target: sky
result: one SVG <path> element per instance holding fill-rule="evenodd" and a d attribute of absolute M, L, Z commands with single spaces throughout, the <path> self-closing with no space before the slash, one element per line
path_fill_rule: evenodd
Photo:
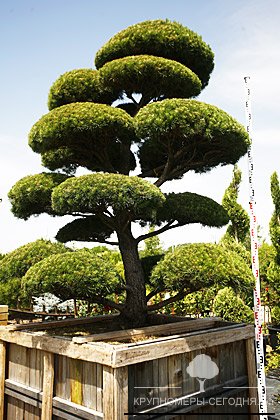
<path fill-rule="evenodd" d="M 53 218 L 47 215 L 32 217 L 27 221 L 14 218 L 7 195 L 12 186 L 24 176 L 39 173 L 45 170 L 40 164 L 40 156 L 34 153 L 27 144 L 29 132 L 32 126 L 42 115 L 47 113 L 47 98 L 49 89 L 55 80 L 66 71 L 81 68 L 94 68 L 94 57 L 99 48 L 115 34 L 130 25 L 149 19 L 168 19 L 177 21 L 201 35 L 204 41 L 210 45 L 215 55 L 215 67 L 208 85 L 197 99 L 219 107 L 245 125 L 245 93 L 244 76 L 250 76 L 253 125 L 252 133 L 257 222 L 261 226 L 263 237 L 269 240 L 268 227 L 273 208 L 270 192 L 270 176 L 275 171 L 279 173 L 279 148 L 280 120 L 279 109 L 280 85 L 279 81 L 280 51 L 279 45 L 280 33 L 280 2 L 275 0 L 143 0 L 136 2 L 125 0 L 3 0 L 0 4 L 0 37 L 1 41 L 0 56 L 1 89 L 0 100 L 0 177 L 0 253 L 6 253 L 24 244 L 40 238 L 54 239 L 57 230 L 69 221 L 69 217 Z M 218 167 L 204 175 L 187 173 L 182 180 L 170 182 L 164 190 L 179 192 L 189 191 L 208 196 L 220 202 L 232 176 L 232 166 Z M 170 231 L 160 236 L 165 247 L 187 242 L 218 242 L 226 229 L 205 228 L 199 225 L 192 225 Z M 238 164 L 243 174 L 238 202 L 248 211 L 249 191 L 247 157 L 243 157 Z"/>

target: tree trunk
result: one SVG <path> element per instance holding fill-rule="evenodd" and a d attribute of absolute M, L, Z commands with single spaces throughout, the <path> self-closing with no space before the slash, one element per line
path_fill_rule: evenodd
<path fill-rule="evenodd" d="M 125 276 L 127 289 L 126 294 L 126 300 L 124 308 L 121 312 L 121 316 L 124 322 L 127 327 L 137 327 L 145 325 L 147 318 L 147 313 L 146 292 L 144 274 L 138 252 L 136 239 L 132 235 L 130 225 L 124 230 L 126 231 L 117 232 L 119 242 L 119 246 L 124 266 Z"/>

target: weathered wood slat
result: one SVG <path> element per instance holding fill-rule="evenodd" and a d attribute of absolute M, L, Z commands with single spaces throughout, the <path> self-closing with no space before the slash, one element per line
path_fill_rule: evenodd
<path fill-rule="evenodd" d="M 254 404 L 250 404 L 250 412 L 252 413 L 256 413 L 259 411 L 258 402 L 257 378 L 256 373 L 255 347 L 255 343 L 253 338 L 246 340 L 246 354 L 247 366 L 249 389 L 249 397 L 258 403 Z M 258 416 L 256 415 L 252 415 L 249 417 L 253 420 L 258 420 Z"/>
<path fill-rule="evenodd" d="M 0 305 L 0 313 L 8 313 L 8 305 Z"/>
<path fill-rule="evenodd" d="M 54 383 L 54 354 L 47 352 L 44 353 L 43 380 L 43 388 L 42 411 L 42 420 L 52 420 L 52 403 Z"/>
<path fill-rule="evenodd" d="M 128 412 L 128 367 L 114 369 L 110 367 L 104 367 L 103 374 L 103 412 L 104 420 L 110 420 L 114 419 L 119 420 L 123 420 L 127 418 L 124 413 Z"/>
<path fill-rule="evenodd" d="M 6 379 L 5 384 L 5 394 L 11 396 L 24 402 L 35 407 L 41 408 L 42 405 L 43 393 L 37 389 L 25 386 L 12 380 Z M 103 419 L 103 413 L 76 404 L 59 397 L 53 397 L 52 403 L 54 407 L 65 412 L 65 414 L 69 413 L 74 414 L 80 418 L 85 419 Z"/>
<path fill-rule="evenodd" d="M 0 341 L 0 420 L 4 420 L 4 408 L 5 382 L 5 378 L 6 372 L 5 374 L 6 368 L 6 343 L 2 341 Z"/>
<path fill-rule="evenodd" d="M 103 371 L 103 388 L 104 393 L 103 404 L 103 410 L 104 420 L 110 420 L 115 418 L 114 415 L 114 369 L 106 366 Z"/>
<path fill-rule="evenodd" d="M 171 355 L 194 351 L 200 349 L 206 349 L 215 345 L 219 345 L 236 341 L 242 339 L 246 339 L 251 338 L 254 334 L 254 327 L 250 325 L 238 328 L 230 328 L 220 331 L 218 329 L 207 331 L 202 331 L 198 334 L 187 334 L 182 337 L 169 339 L 168 338 L 164 341 L 161 341 L 160 347 L 156 339 L 151 343 L 145 343 L 141 342 L 136 345 L 130 345 L 126 348 L 122 347 L 118 348 L 116 346 L 112 358 L 113 356 L 112 365 L 114 367 L 119 367 L 157 358 L 165 357 Z"/>
<path fill-rule="evenodd" d="M 98 420 L 103 419 L 103 415 L 102 412 L 98 412 L 98 411 L 83 407 L 72 402 L 63 400 L 63 399 L 58 397 L 54 397 L 53 400 L 54 414 L 55 412 L 55 408 L 61 410 L 62 410 L 67 413 L 73 414 L 79 417 L 80 418 L 85 419 Z M 66 417 L 67 419 L 70 417 Z"/>
<path fill-rule="evenodd" d="M 97 363 L 96 366 L 96 410 L 99 411 L 103 411 L 103 386 L 104 388 L 103 379 L 104 377 L 103 372 L 106 366 L 102 366 L 102 364 L 101 363 Z"/>
<path fill-rule="evenodd" d="M 2 312 L 1 314 L 0 312 L 0 325 L 7 325 L 8 319 L 8 313 L 6 313 Z"/>
<path fill-rule="evenodd" d="M 99 315 L 92 317 L 83 317 L 71 319 L 55 321 L 36 322 L 27 324 L 18 324 L 10 327 L 10 330 L 41 330 L 64 327 L 76 325 L 82 325 L 105 321 L 105 322 L 109 321 L 117 316 L 115 313 L 111 315 Z"/>
<path fill-rule="evenodd" d="M 30 405 L 37 406 L 35 407 L 41 408 L 42 404 L 41 401 L 33 399 L 33 398 L 27 395 L 22 393 L 17 393 L 19 392 L 12 390 L 14 389 L 6 388 L 5 393 L 5 394 L 10 396 L 14 398 L 19 401 L 26 403 Z"/>
<path fill-rule="evenodd" d="M 162 334 L 167 335 L 171 335 L 175 334 L 179 332 L 185 332 L 202 329 L 210 328 L 215 326 L 216 318 L 206 319 L 200 319 L 184 321 L 162 325 L 158 325 L 146 327 L 139 329 L 132 329 L 122 330 L 98 334 L 90 335 L 83 337 L 73 337 L 72 341 L 78 343 L 82 343 L 98 341 L 104 341 L 108 340 L 112 341 L 119 340 L 134 338 L 139 338 L 144 337 L 148 335 L 158 335 Z"/>
<path fill-rule="evenodd" d="M 29 348 L 34 348 L 66 356 L 71 358 L 75 358 L 104 364 L 110 366 L 112 357 L 112 351 L 108 350 L 110 346 L 97 345 L 94 349 L 91 344 L 80 345 L 70 341 L 49 336 L 43 335 L 36 336 L 31 333 L 20 331 L 22 332 L 11 331 L 6 327 L 0 330 L 0 340 L 1 340 L 19 345 Z"/>
<path fill-rule="evenodd" d="M 81 405 L 82 405 L 83 401 L 82 382 L 83 378 L 82 377 L 82 363 L 84 362 L 76 359 L 69 359 L 70 367 L 70 386 L 71 402 Z"/>
<path fill-rule="evenodd" d="M 21 393 L 33 399 L 40 400 L 41 402 L 41 397 L 42 393 L 40 389 L 35 388 L 21 384 L 13 380 L 7 379 L 5 381 L 5 391 L 6 393 L 8 389 L 14 391 L 18 393 Z"/>
<path fill-rule="evenodd" d="M 84 362 L 83 365 L 83 404 L 84 406 L 89 408 L 96 409 L 97 407 L 97 384 L 96 363 Z"/>

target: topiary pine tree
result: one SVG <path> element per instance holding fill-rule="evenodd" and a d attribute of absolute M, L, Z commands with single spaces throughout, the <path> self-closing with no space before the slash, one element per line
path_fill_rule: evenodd
<path fill-rule="evenodd" d="M 219 165 L 235 164 L 247 150 L 249 142 L 248 135 L 241 125 L 226 113 L 216 107 L 190 98 L 196 97 L 208 83 L 214 64 L 214 56 L 209 46 L 195 33 L 178 23 L 167 20 L 153 20 L 131 26 L 114 36 L 97 52 L 95 62 L 97 70 L 83 69 L 67 72 L 58 79 L 51 88 L 49 96 L 49 113 L 43 116 L 33 127 L 29 135 L 29 144 L 34 152 L 41 154 L 42 164 L 52 172 L 27 177 L 18 182 L 9 193 L 13 214 L 24 219 L 45 212 L 51 215 L 72 215 L 76 220 L 60 229 L 56 238 L 63 242 L 74 240 L 94 241 L 118 245 L 123 259 L 126 283 L 126 302 L 120 309 L 122 315 L 129 325 L 145 324 L 147 313 L 147 300 L 144 274 L 138 252 L 138 244 L 147 238 L 189 223 L 200 223 L 204 225 L 220 227 L 228 223 L 228 216 L 221 206 L 209 198 L 187 192 L 178 194 L 163 194 L 159 187 L 166 182 L 182 178 L 187 171 L 206 172 Z M 154 231 L 135 237 L 131 231 L 134 222 L 151 223 L 159 227 Z M 84 167 L 94 173 L 77 177 L 73 176 L 77 167 Z M 136 156 L 139 161 L 138 175 L 131 176 L 131 171 L 136 168 Z M 112 233 L 116 233 L 117 241 L 110 240 Z M 153 184 L 145 178 L 154 178 Z"/>

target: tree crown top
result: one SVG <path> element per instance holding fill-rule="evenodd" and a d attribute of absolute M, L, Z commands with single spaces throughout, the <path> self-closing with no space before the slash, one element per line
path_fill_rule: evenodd
<path fill-rule="evenodd" d="M 201 80 L 203 87 L 207 85 L 209 78 L 214 66 L 214 55 L 211 49 L 202 39 L 199 35 L 177 22 L 173 22 L 168 20 L 149 20 L 133 25 L 121 31 L 114 36 L 96 53 L 95 64 L 97 68 L 101 67 L 107 62 L 122 57 L 143 54 L 158 56 L 171 59 L 179 62 L 190 68 Z"/>

